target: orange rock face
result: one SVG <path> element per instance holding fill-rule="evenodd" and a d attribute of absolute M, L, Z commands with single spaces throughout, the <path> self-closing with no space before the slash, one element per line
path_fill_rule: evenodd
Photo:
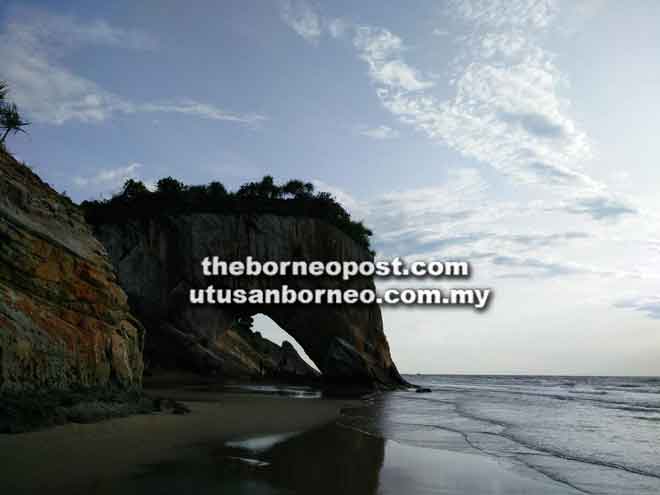
<path fill-rule="evenodd" d="M 143 326 L 129 313 L 126 294 L 119 287 L 103 247 L 93 236 L 77 206 L 45 184 L 28 168 L 0 149 L 0 391 L 18 391 L 42 388 L 69 389 L 74 387 L 117 386 L 124 388 L 140 386 L 143 368 L 142 353 L 144 338 Z"/>

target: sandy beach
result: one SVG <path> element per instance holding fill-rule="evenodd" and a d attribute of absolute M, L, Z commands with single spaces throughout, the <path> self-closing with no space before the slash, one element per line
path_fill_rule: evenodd
<path fill-rule="evenodd" d="M 429 426 L 442 411 L 433 409 L 418 426 L 424 408 L 416 392 L 400 392 L 372 396 L 361 400 L 325 399 L 309 388 L 268 385 L 222 388 L 213 385 L 150 389 L 149 395 L 175 399 L 191 410 L 189 414 L 156 413 L 133 416 L 90 424 L 69 424 L 31 433 L 0 436 L 0 493 L 27 494 L 48 492 L 54 494 L 145 494 L 178 495 L 182 493 L 211 494 L 282 494 L 301 493 L 373 495 L 408 493 L 481 494 L 518 494 L 569 495 L 584 493 L 566 480 L 561 482 L 546 470 L 531 469 L 529 464 L 458 444 L 463 435 L 451 428 Z"/>
<path fill-rule="evenodd" d="M 116 481 L 140 474 L 145 466 L 169 462 L 196 454 L 196 450 L 208 445 L 221 447 L 227 440 L 299 432 L 327 423 L 338 417 L 341 409 L 356 403 L 342 400 L 309 400 L 259 394 L 181 391 L 176 398 L 185 398 L 185 405 L 191 409 L 191 414 L 175 415 L 170 413 L 139 415 L 91 424 L 69 424 L 31 433 L 0 436 L 0 492 L 5 493 L 37 493 L 45 489 L 52 493 L 110 493 Z M 165 391 L 159 390 L 161 396 Z"/>

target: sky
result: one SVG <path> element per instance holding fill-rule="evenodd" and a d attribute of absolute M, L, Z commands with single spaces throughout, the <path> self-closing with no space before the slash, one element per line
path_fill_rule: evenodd
<path fill-rule="evenodd" d="M 373 242 L 379 257 L 432 260 L 467 259 L 474 274 L 469 281 L 443 281 L 438 287 L 490 287 L 495 295 L 487 311 L 410 307 L 383 308 L 384 326 L 395 362 L 404 373 L 483 373 L 660 375 L 660 166 L 660 126 L 659 3 L 654 1 L 555 0 L 267 1 L 258 0 L 174 2 L 6 1 L 0 3 L 0 78 L 8 81 L 13 99 L 30 122 L 29 135 L 10 136 L 7 147 L 57 189 L 78 201 L 109 196 L 129 177 L 151 184 L 167 175 L 193 185 L 218 180 L 231 188 L 269 173 L 279 181 L 298 177 L 334 194 L 356 219 L 362 219 L 374 232 Z M 287 336 L 265 317 L 259 317 L 256 328 L 278 340 Z"/>

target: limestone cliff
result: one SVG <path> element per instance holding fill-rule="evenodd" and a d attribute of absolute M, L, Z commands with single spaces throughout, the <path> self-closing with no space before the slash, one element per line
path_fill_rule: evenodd
<path fill-rule="evenodd" d="M 288 278 L 283 280 L 270 277 L 218 278 L 203 277 L 200 261 L 207 256 L 217 256 L 225 260 L 243 260 L 248 256 L 261 260 L 368 260 L 371 254 L 335 227 L 319 219 L 268 214 L 230 214 L 196 213 L 127 221 L 121 225 L 107 224 L 95 227 L 96 236 L 103 242 L 118 273 L 120 283 L 129 296 L 131 307 L 149 330 L 144 359 L 154 364 L 191 369 L 205 373 L 232 374 L 232 363 L 227 357 L 227 334 L 243 314 L 265 313 L 297 341 L 322 372 L 324 380 L 332 382 L 394 386 L 403 382 L 391 358 L 378 305 L 306 305 L 298 306 L 276 305 L 246 308 L 242 306 L 193 305 L 188 302 L 189 289 L 209 286 L 239 288 L 277 288 L 286 283 L 290 288 L 373 288 L 373 281 L 367 277 L 346 282 L 329 278 Z"/>
<path fill-rule="evenodd" d="M 38 390 L 117 386 L 126 389 L 141 385 L 143 367 L 142 354 L 144 332 L 142 326 L 130 314 L 125 293 L 119 287 L 103 246 L 93 236 L 78 207 L 44 183 L 28 168 L 0 149 L 0 392 L 18 392 Z"/>

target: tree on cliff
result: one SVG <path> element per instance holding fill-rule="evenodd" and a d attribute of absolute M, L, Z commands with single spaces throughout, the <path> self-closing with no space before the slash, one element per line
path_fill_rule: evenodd
<path fill-rule="evenodd" d="M 87 221 L 94 225 L 122 222 L 129 218 L 148 217 L 196 212 L 202 213 L 267 213 L 285 216 L 306 216 L 324 220 L 336 226 L 364 248 L 370 249 L 370 238 L 373 234 L 362 222 L 353 220 L 351 216 L 329 192 L 315 192 L 313 183 L 294 180 L 279 185 L 275 183 L 273 177 L 266 175 L 261 181 L 245 183 L 235 192 L 227 191 L 221 182 L 213 182 L 207 185 L 186 185 L 170 176 L 159 180 L 155 191 L 149 191 L 141 182 L 130 179 L 126 182 L 122 191 L 108 200 L 86 201 L 82 203 Z"/>
<path fill-rule="evenodd" d="M 165 177 L 167 178 L 160 179 L 157 183 L 157 192 L 165 197 L 174 199 L 179 197 L 183 194 L 187 187 L 181 182 L 171 177 Z"/>
<path fill-rule="evenodd" d="M 0 144 L 4 144 L 7 136 L 11 133 L 26 132 L 24 128 L 25 126 L 30 125 L 30 123 L 22 119 L 15 104 L 5 100 L 8 93 L 8 87 L 6 83 L 0 80 L 0 129 L 3 129 L 0 139 Z"/>
<path fill-rule="evenodd" d="M 146 186 L 141 181 L 137 181 L 133 179 L 128 179 L 125 183 L 122 190 L 121 195 L 122 199 L 127 201 L 131 201 L 145 196 L 151 193 Z"/>
<path fill-rule="evenodd" d="M 283 193 L 298 198 L 311 197 L 314 191 L 314 186 L 312 183 L 308 182 L 305 183 L 299 180 L 289 180 L 282 188 Z"/>
<path fill-rule="evenodd" d="M 283 191 L 281 187 L 275 185 L 273 177 L 269 175 L 265 175 L 260 182 L 250 182 L 242 185 L 236 193 L 236 196 L 240 198 L 280 199 L 282 197 Z"/>
<path fill-rule="evenodd" d="M 221 182 L 215 181 L 210 183 L 207 187 L 207 192 L 211 200 L 216 200 L 225 199 L 228 194 L 226 188 Z"/>

